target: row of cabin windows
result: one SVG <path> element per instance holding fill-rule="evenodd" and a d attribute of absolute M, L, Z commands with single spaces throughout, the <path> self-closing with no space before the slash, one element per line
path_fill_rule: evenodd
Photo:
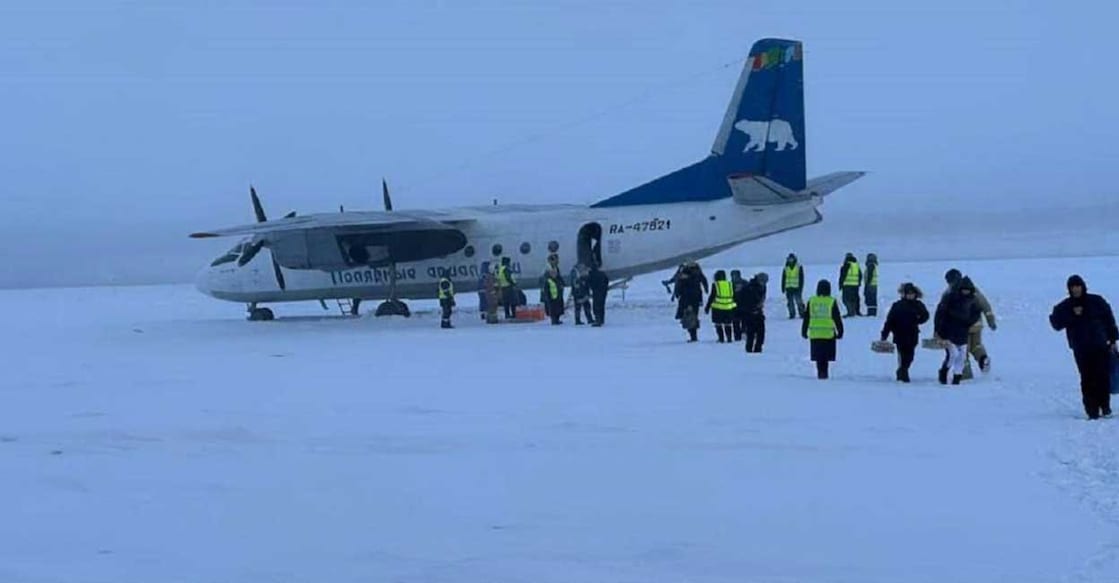
<path fill-rule="evenodd" d="M 502 244 L 494 244 L 491 250 L 493 257 L 499 257 L 502 255 L 504 250 Z M 470 258 L 474 256 L 476 252 L 475 248 L 471 245 L 467 245 L 463 250 L 464 256 Z M 526 255 L 531 252 L 531 244 L 527 242 L 523 242 L 520 246 L 520 253 Z M 550 253 L 556 253 L 559 249 L 559 243 L 556 241 L 550 241 L 548 244 L 548 249 Z"/>

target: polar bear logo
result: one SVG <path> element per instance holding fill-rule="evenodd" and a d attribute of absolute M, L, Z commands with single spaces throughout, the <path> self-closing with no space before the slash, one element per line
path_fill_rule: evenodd
<path fill-rule="evenodd" d="M 756 121 L 743 119 L 735 123 L 734 128 L 748 135 L 748 141 L 743 151 L 747 152 L 754 151 L 763 151 L 767 142 L 777 144 L 775 151 L 782 151 L 786 149 L 794 150 L 800 147 L 794 136 L 791 125 L 786 120 L 776 119 L 769 121 Z"/>

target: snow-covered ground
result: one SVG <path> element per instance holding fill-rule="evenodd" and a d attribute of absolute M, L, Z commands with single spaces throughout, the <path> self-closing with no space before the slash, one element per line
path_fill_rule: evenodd
<path fill-rule="evenodd" d="M 935 384 L 938 353 L 919 352 L 912 386 L 893 383 L 893 358 L 868 351 L 882 320 L 850 319 L 833 380 L 816 382 L 797 323 L 787 321 L 772 280 L 766 352 L 747 356 L 740 345 L 716 345 L 706 322 L 698 345 L 687 345 L 656 275 L 638 279 L 623 300 L 615 295 L 605 328 L 480 324 L 467 295 L 453 331 L 441 331 L 431 307 L 409 320 L 323 318 L 317 305 L 279 306 L 275 323 L 247 323 L 239 306 L 210 300 L 186 286 L 3 291 L 4 363 L 0 383 L 0 581 L 23 582 L 614 582 L 989 582 L 1116 581 L 1119 573 L 1119 420 L 1084 421 L 1073 363 L 1062 336 L 1050 331 L 1045 318 L 1071 272 L 1082 273 L 1093 290 L 1119 300 L 1114 258 L 989 260 L 958 263 L 994 302 L 1001 328 L 987 336 L 994 372 L 960 388 Z M 884 310 L 900 280 L 912 279 L 936 297 L 948 262 L 886 263 L 881 267 Z M 810 281 L 836 275 L 832 265 L 808 267 Z"/>

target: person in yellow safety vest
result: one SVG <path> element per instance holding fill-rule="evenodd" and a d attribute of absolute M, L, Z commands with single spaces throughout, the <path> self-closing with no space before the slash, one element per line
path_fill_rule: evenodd
<path fill-rule="evenodd" d="M 451 324 L 451 317 L 452 309 L 455 305 L 453 282 L 446 277 L 441 277 L 438 283 L 438 298 L 440 306 L 442 310 L 441 323 L 441 328 L 446 329 L 454 328 Z"/>
<path fill-rule="evenodd" d="M 718 270 L 715 274 L 715 282 L 705 308 L 705 313 L 710 313 L 717 333 L 719 343 L 733 343 L 733 320 L 736 307 L 732 283 L 728 281 L 725 270 Z"/>
<path fill-rule="evenodd" d="M 517 303 L 516 282 L 513 277 L 510 258 L 506 257 L 502 257 L 500 262 L 495 271 L 495 282 L 497 290 L 501 298 L 501 302 L 504 308 L 504 314 L 506 319 L 515 319 Z"/>
<path fill-rule="evenodd" d="M 805 306 L 803 298 L 803 289 L 805 278 L 803 266 L 799 265 L 796 254 L 790 253 L 786 260 L 785 266 L 782 272 L 781 289 L 786 298 L 789 320 L 798 317 L 804 318 Z"/>
<path fill-rule="evenodd" d="M 818 379 L 827 379 L 829 375 L 829 363 L 835 361 L 837 340 L 842 339 L 844 332 L 843 321 L 835 298 L 831 297 L 831 284 L 826 280 L 820 280 L 817 285 L 816 295 L 809 299 L 802 325 L 801 335 L 810 341 L 810 359 L 816 363 Z"/>
<path fill-rule="evenodd" d="M 878 303 L 877 299 L 879 270 L 878 267 L 878 259 L 875 253 L 869 253 L 866 257 L 864 296 L 868 317 L 876 317 L 877 313 Z"/>
<path fill-rule="evenodd" d="M 859 293 L 859 288 L 862 281 L 862 271 L 854 254 L 848 252 L 839 273 L 839 285 L 841 289 L 843 303 L 846 311 L 845 317 L 861 316 Z"/>
<path fill-rule="evenodd" d="M 563 281 L 557 269 L 550 268 L 546 273 L 545 286 L 544 292 L 545 292 L 546 313 L 550 317 L 552 325 L 558 325 L 562 323 L 560 319 L 564 312 Z"/>

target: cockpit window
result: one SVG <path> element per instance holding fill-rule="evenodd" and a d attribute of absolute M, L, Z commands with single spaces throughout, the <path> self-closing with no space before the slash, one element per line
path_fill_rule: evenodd
<path fill-rule="evenodd" d="M 213 261 L 211 264 L 212 267 L 236 261 L 240 256 L 243 250 L 245 242 L 239 243 L 227 252 Z"/>

